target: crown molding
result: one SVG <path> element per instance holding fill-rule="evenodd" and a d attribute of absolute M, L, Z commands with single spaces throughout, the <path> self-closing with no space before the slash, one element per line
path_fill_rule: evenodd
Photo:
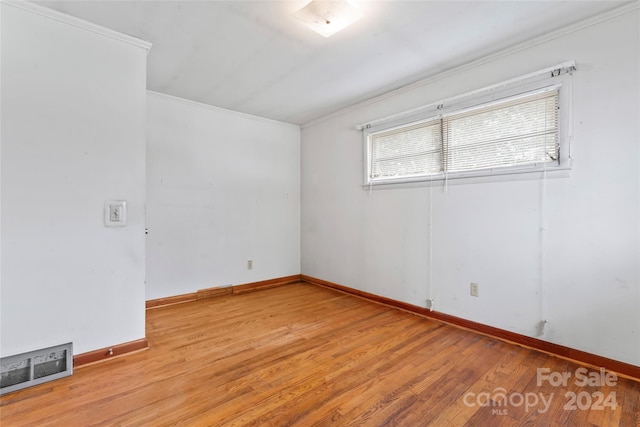
<path fill-rule="evenodd" d="M 144 49 L 148 52 L 152 48 L 152 43 L 118 32 L 64 13 L 53 10 L 43 6 L 23 1 L 1 1 L 1 4 L 30 12 L 49 19 L 66 24 L 115 40 Z"/>
<path fill-rule="evenodd" d="M 608 21 L 630 13 L 640 10 L 640 1 L 635 0 L 619 7 L 548 33 L 520 43 L 486 56 L 420 79 L 414 82 L 359 102 L 308 122 L 301 125 L 301 129 L 314 126 L 339 116 L 385 100 L 392 97 L 411 91 L 444 79 L 528 49 Z"/>
<path fill-rule="evenodd" d="M 188 106 L 202 109 L 215 111 L 222 114 L 226 114 L 234 116 L 242 117 L 249 120 L 274 124 L 301 130 L 299 125 L 267 118 L 220 107 L 171 95 L 160 92 L 153 91 L 148 89 L 146 93 L 150 96 L 161 99 Z"/>

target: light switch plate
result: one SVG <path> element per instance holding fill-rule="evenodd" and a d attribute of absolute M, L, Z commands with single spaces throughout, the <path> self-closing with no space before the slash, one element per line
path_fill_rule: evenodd
<path fill-rule="evenodd" d="M 109 200 L 105 202 L 104 209 L 104 221 L 106 227 L 122 227 L 126 226 L 127 222 L 127 210 L 126 201 L 120 200 Z"/>

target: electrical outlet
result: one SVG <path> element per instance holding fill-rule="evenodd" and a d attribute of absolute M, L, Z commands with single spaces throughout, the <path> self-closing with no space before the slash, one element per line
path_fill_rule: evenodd
<path fill-rule="evenodd" d="M 470 285 L 470 295 L 474 297 L 479 297 L 479 284 L 471 282 Z"/>
<path fill-rule="evenodd" d="M 252 270 L 253 268 L 253 262 L 252 260 L 248 260 L 247 263 L 247 268 L 248 270 Z"/>

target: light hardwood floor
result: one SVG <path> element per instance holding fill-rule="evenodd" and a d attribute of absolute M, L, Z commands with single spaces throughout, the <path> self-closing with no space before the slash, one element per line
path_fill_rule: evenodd
<path fill-rule="evenodd" d="M 138 426 L 273 425 L 458 426 L 465 425 L 490 426 L 513 425 L 548 426 L 640 426 L 640 383 L 618 378 L 614 386 L 579 386 L 575 375 L 579 365 L 321 287 L 300 283 L 241 295 L 225 296 L 147 311 L 147 336 L 151 349 L 78 369 L 69 377 L 0 397 L 0 423 L 2 427 L 55 425 L 66 426 L 132 425 Z M 572 373 L 565 386 L 554 387 L 547 381 L 537 386 L 537 368 L 548 368 L 550 373 Z M 570 410 L 572 394 L 576 395 L 575 410 Z M 617 407 L 614 411 L 609 404 L 614 394 Z M 500 398 L 501 391 L 506 395 L 506 406 Z"/>

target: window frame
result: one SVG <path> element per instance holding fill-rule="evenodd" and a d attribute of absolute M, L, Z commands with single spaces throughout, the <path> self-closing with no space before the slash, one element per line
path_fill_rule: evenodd
<path fill-rule="evenodd" d="M 568 73 L 557 76 L 547 76 L 507 85 L 462 95 L 422 107 L 407 113 L 395 115 L 374 126 L 362 126 L 363 142 L 363 188 L 370 189 L 377 187 L 391 187 L 404 184 L 417 185 L 429 185 L 440 184 L 444 182 L 455 183 L 480 182 L 498 180 L 536 179 L 551 173 L 566 176 L 566 171 L 570 171 L 572 166 L 571 146 L 572 132 L 572 75 Z M 524 165 L 478 169 L 461 172 L 452 172 L 393 178 L 371 178 L 371 136 L 403 127 L 408 127 L 423 122 L 428 122 L 467 111 L 501 103 L 519 97 L 526 97 L 552 90 L 558 90 L 558 136 L 559 157 L 557 162 L 546 162 Z"/>

